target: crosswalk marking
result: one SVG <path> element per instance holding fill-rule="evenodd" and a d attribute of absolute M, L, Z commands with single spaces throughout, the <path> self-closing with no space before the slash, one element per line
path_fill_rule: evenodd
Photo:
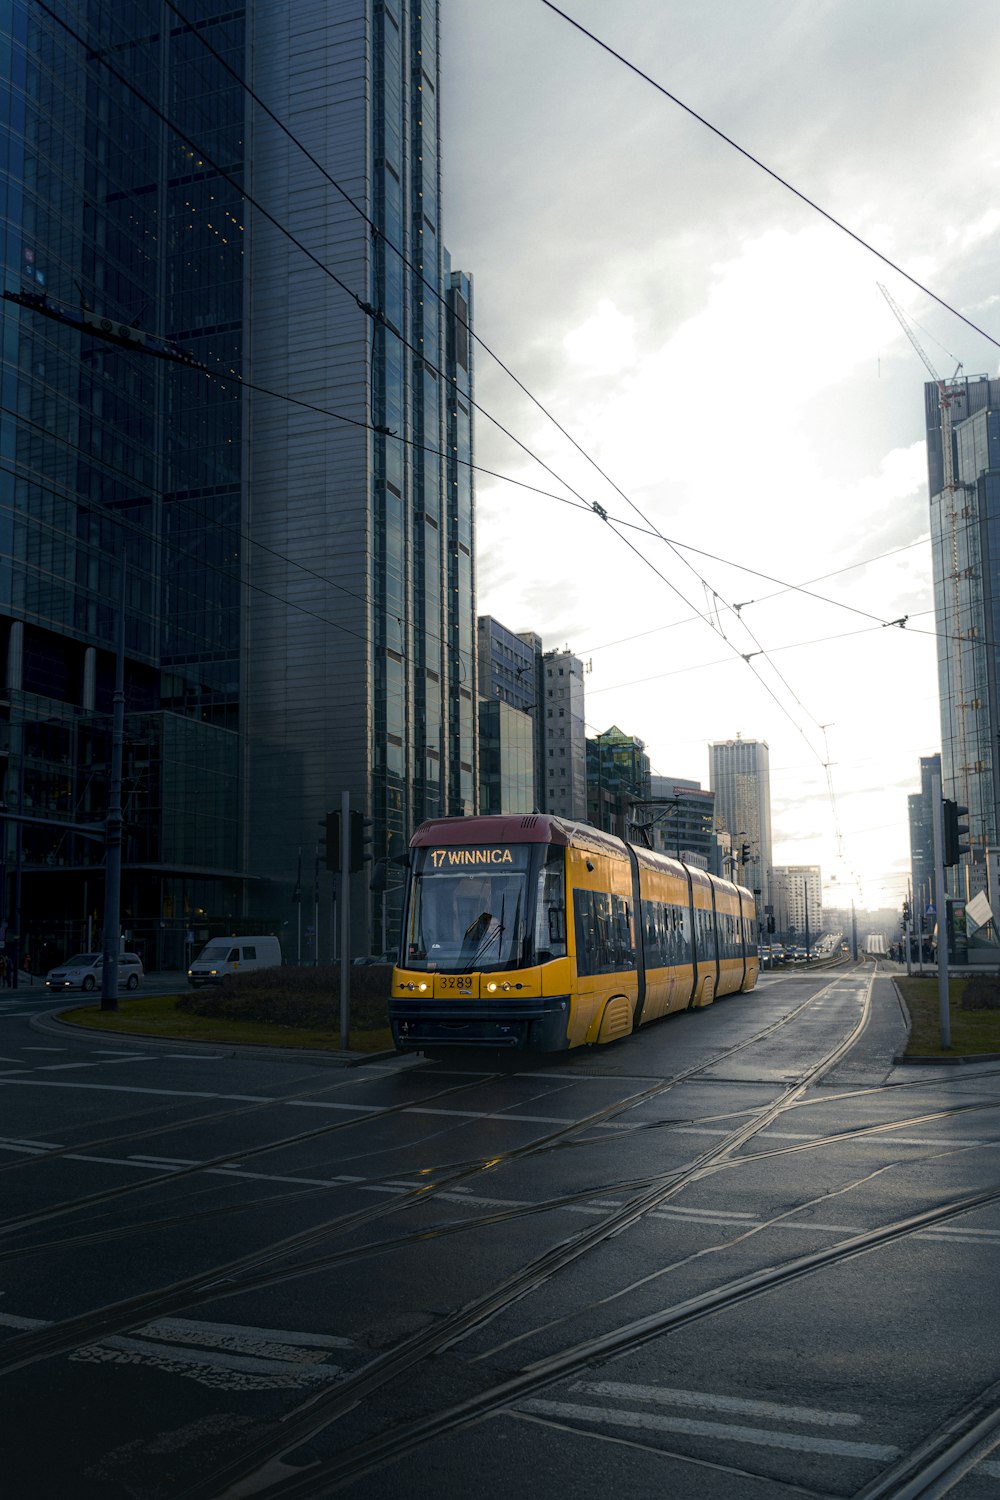
<path fill-rule="evenodd" d="M 657 1413 L 618 1409 L 539 1399 L 520 1401 L 513 1409 L 517 1413 L 586 1423 L 598 1426 L 617 1426 L 660 1433 L 676 1433 L 738 1443 L 846 1458 L 869 1459 L 887 1461 L 900 1456 L 896 1447 L 694 1419 Z"/>
<path fill-rule="evenodd" d="M 75 1363 L 136 1365 L 195 1381 L 203 1386 L 234 1391 L 291 1390 L 331 1383 L 343 1377 L 343 1366 L 330 1360 L 332 1352 L 353 1349 L 352 1341 L 334 1335 L 179 1318 L 167 1318 L 142 1326 L 127 1334 L 112 1334 L 72 1352 L 70 1360 Z M 18 1320 L 8 1315 L 9 1326 L 35 1327 L 29 1320 Z"/>
<path fill-rule="evenodd" d="M 806 1424 L 852 1426 L 859 1425 L 862 1419 L 859 1413 L 833 1411 L 718 1395 L 711 1393 L 609 1381 L 577 1382 L 570 1389 L 597 1396 L 742 1414 Z"/>

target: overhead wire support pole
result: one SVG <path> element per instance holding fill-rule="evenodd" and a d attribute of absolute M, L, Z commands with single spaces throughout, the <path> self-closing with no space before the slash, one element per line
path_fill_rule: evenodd
<path fill-rule="evenodd" d="M 349 1008 L 350 936 L 349 890 L 350 886 L 350 793 L 343 790 L 341 798 L 340 837 L 340 883 L 341 887 L 340 916 L 340 1044 L 341 1050 L 348 1050 L 350 1025 Z"/>
<path fill-rule="evenodd" d="M 941 780 L 939 773 L 933 772 L 931 778 L 932 818 L 936 896 L 938 985 L 939 997 L 939 1021 L 940 1043 L 943 1050 L 950 1048 L 949 971 L 947 904 L 944 869 L 944 825 Z"/>
<path fill-rule="evenodd" d="M 105 830 L 105 877 L 101 996 L 101 1011 L 117 1011 L 119 951 L 122 821 L 121 796 L 124 725 L 124 624 L 126 594 L 126 563 L 123 549 L 120 564 L 119 598 L 116 625 L 115 683 L 113 701 L 111 763 Z"/>

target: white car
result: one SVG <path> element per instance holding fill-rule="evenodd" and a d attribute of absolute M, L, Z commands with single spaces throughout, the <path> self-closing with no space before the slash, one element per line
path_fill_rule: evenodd
<path fill-rule="evenodd" d="M 49 971 L 45 980 L 46 987 L 51 990 L 79 989 L 85 991 L 91 991 L 101 986 L 103 970 L 103 955 L 99 952 L 76 954 L 61 965 Z M 144 976 L 143 967 L 138 955 L 131 953 L 121 953 L 118 962 L 118 982 L 129 990 L 135 990 Z"/>

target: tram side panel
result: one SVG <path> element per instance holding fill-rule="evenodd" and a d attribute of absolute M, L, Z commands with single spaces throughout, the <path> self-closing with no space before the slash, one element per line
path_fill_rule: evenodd
<path fill-rule="evenodd" d="M 572 847 L 567 852 L 567 885 L 573 913 L 572 926 L 576 965 L 576 983 L 569 1030 L 569 1045 L 609 1041 L 632 1032 L 638 989 L 635 922 L 631 869 L 628 859 L 603 850 Z"/>
<path fill-rule="evenodd" d="M 646 988 L 642 1019 L 643 1023 L 687 1007 L 692 995 L 692 927 L 688 876 L 682 865 L 668 867 L 652 861 L 637 850 L 640 887 L 640 915 Z"/>

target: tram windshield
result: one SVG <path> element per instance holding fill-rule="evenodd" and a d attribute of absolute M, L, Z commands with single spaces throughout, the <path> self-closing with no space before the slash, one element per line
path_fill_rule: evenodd
<path fill-rule="evenodd" d="M 524 966 L 565 953 L 565 925 L 561 851 L 544 845 L 454 846 L 442 849 L 416 849 L 409 894 L 404 965 L 414 968 L 461 971 L 492 970 Z"/>

